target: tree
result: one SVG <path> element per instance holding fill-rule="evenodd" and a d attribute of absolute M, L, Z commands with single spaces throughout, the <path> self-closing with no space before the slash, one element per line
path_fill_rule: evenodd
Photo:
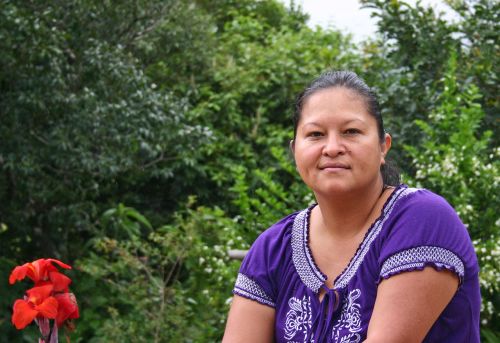
<path fill-rule="evenodd" d="M 163 211 L 164 217 L 178 205 L 176 197 L 185 193 L 181 189 L 187 183 L 173 182 L 175 173 L 192 168 L 197 158 L 198 147 L 210 140 L 210 131 L 188 119 L 189 102 L 168 89 L 159 87 L 146 76 L 141 63 L 132 53 L 140 42 L 145 42 L 149 28 L 168 22 L 176 13 L 169 7 L 157 13 L 159 2 L 125 2 L 115 6 L 93 1 L 77 1 L 56 5 L 51 2 L 24 2 L 2 1 L 0 8 L 0 104 L 2 123 L 0 130 L 3 139 L 0 148 L 0 220 L 2 227 L 0 249 L 5 267 L 2 271 L 3 279 L 15 264 L 41 256 L 57 257 L 69 262 L 84 254 L 83 245 L 94 234 L 100 213 L 121 201 L 154 212 Z M 2 297 L 2 307 L 11 306 L 8 297 Z"/>
<path fill-rule="evenodd" d="M 459 84 L 456 79 L 457 61 L 452 52 L 447 72 L 441 82 L 442 91 L 438 100 L 438 105 L 430 114 L 426 121 L 420 119 L 416 122 L 424 134 L 421 144 L 417 147 L 409 146 L 405 147 L 412 159 L 417 172 L 409 182 L 418 186 L 428 188 L 443 196 L 452 204 L 467 227 L 475 246 L 481 267 L 480 277 L 483 300 L 482 325 L 485 337 L 495 331 L 498 336 L 500 330 L 499 324 L 500 288 L 498 283 L 500 262 L 499 256 L 500 242 L 499 218 L 496 210 L 500 205 L 497 194 L 500 187 L 500 170 L 499 149 L 491 151 L 489 145 L 492 135 L 491 131 L 480 132 L 481 123 L 484 119 L 485 114 L 479 102 L 481 97 L 477 86 L 473 84 Z"/>
<path fill-rule="evenodd" d="M 458 82 L 467 83 L 474 82 L 484 96 L 480 100 L 486 114 L 481 130 L 493 129 L 497 133 L 494 116 L 498 112 L 497 81 L 498 49 L 498 30 L 494 30 L 498 23 L 498 2 L 489 0 L 471 1 L 446 1 L 457 14 L 458 20 L 452 22 L 446 21 L 441 13 L 437 13 L 430 7 L 423 6 L 419 0 L 414 7 L 403 1 L 362 0 L 363 6 L 374 10 L 374 17 L 378 19 L 378 38 L 364 45 L 364 74 L 369 84 L 373 84 L 375 88 L 381 96 L 382 111 L 390 129 L 394 132 L 395 141 L 417 146 L 421 137 L 414 124 L 414 119 L 423 119 L 435 107 L 434 103 L 442 90 L 439 86 L 439 80 L 443 77 L 451 51 L 455 52 L 461 67 L 456 76 Z M 403 150 L 397 147 L 395 151 L 398 160 L 403 161 L 402 165 L 411 165 Z M 497 145 L 497 141 L 495 137 L 491 143 Z"/>

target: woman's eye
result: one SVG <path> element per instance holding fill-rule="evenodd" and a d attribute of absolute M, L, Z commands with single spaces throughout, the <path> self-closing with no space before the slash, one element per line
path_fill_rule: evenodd
<path fill-rule="evenodd" d="M 309 133 L 306 135 L 309 137 L 321 137 L 323 134 L 320 132 L 318 131 L 314 131 Z"/>
<path fill-rule="evenodd" d="M 349 128 L 344 131 L 344 134 L 349 135 L 355 135 L 360 133 L 361 131 L 359 129 L 353 128 Z"/>

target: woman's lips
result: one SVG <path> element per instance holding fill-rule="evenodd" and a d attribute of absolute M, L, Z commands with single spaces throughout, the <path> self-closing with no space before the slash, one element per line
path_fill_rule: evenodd
<path fill-rule="evenodd" d="M 332 170 L 330 171 L 343 170 L 349 169 L 351 168 L 347 165 L 342 163 L 335 162 L 330 162 L 326 163 L 320 164 L 319 169 L 324 170 Z"/>

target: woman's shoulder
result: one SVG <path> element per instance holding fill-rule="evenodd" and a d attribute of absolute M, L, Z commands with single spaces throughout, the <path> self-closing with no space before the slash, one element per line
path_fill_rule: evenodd
<path fill-rule="evenodd" d="M 457 213 L 444 197 L 424 188 L 415 188 L 402 185 L 395 191 L 396 197 L 394 206 L 395 214 L 405 217 L 416 218 L 421 221 L 424 220 L 446 220 L 457 223 L 461 223 L 460 219 Z"/>
<path fill-rule="evenodd" d="M 291 249 L 290 238 L 295 219 L 300 211 L 288 215 L 272 225 L 266 230 L 258 236 L 243 260 L 235 286 L 234 293 L 257 301 L 268 306 L 275 307 L 276 297 L 281 286 L 280 281 L 280 275 L 283 271 L 285 266 L 291 262 Z"/>
<path fill-rule="evenodd" d="M 420 188 L 411 188 L 406 186 L 399 189 L 392 213 L 388 214 L 381 238 L 382 249 L 380 253 L 379 260 L 387 271 L 382 270 L 382 275 L 392 273 L 389 269 L 394 270 L 405 269 L 401 266 L 431 263 L 442 265 L 447 265 L 458 271 L 459 275 L 462 279 L 464 266 L 473 274 L 477 269 L 477 261 L 472 243 L 467 229 L 452 206 L 441 196 L 429 190 Z M 393 268 L 388 268 L 393 264 L 398 266 Z"/>
<path fill-rule="evenodd" d="M 426 188 L 416 187 L 411 187 L 405 184 L 400 186 L 407 200 L 413 202 L 424 204 L 448 204 L 445 198 L 438 194 L 433 191 Z"/>

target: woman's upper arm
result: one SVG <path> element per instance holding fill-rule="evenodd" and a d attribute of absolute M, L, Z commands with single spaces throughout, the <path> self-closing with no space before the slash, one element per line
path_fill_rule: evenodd
<path fill-rule="evenodd" d="M 237 295 L 234 295 L 229 313 L 225 331 L 223 339 L 223 343 L 230 343 L 261 342 L 265 343 L 274 341 L 274 331 L 275 311 L 272 307 L 264 305 Z"/>
<path fill-rule="evenodd" d="M 430 266 L 421 271 L 404 272 L 382 281 L 378 287 L 376 300 L 368 329 L 367 338 L 365 342 L 374 343 L 382 342 L 386 343 L 399 342 L 409 343 L 414 342 L 422 342 L 429 330 L 456 293 L 459 283 L 458 277 L 450 271 L 438 271 Z"/>

